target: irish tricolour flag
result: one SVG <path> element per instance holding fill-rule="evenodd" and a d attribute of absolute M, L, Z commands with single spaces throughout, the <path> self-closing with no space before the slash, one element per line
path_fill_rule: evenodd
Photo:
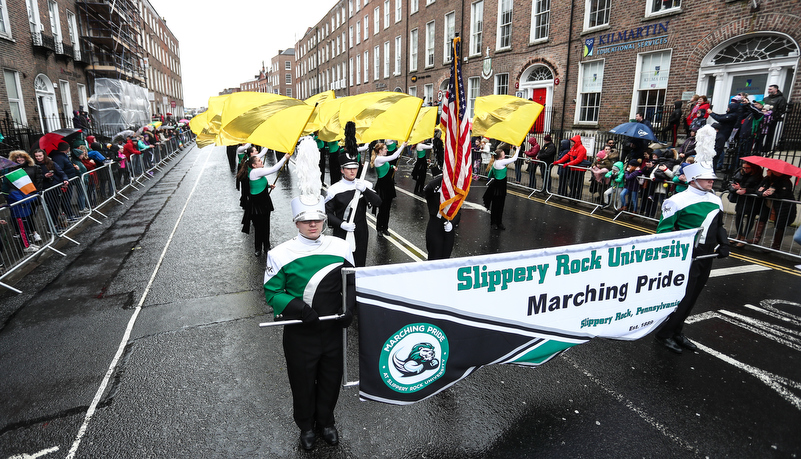
<path fill-rule="evenodd" d="M 6 175 L 6 178 L 18 189 L 22 192 L 28 195 L 37 191 L 29 176 L 27 174 L 23 169 L 18 169 Z"/>

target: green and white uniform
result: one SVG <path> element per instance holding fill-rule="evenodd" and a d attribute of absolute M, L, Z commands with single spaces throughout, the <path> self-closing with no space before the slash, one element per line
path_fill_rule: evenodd
<path fill-rule="evenodd" d="M 693 257 L 715 253 L 716 246 L 720 245 L 719 256 L 727 256 L 729 252 L 728 247 L 728 237 L 722 221 L 722 203 L 720 198 L 713 193 L 700 190 L 691 185 L 684 191 L 674 195 L 662 204 L 662 216 L 657 228 L 658 233 L 698 228 L 702 230 L 698 237 Z M 656 336 L 661 339 L 672 338 L 682 334 L 683 325 L 693 308 L 709 277 L 712 267 L 712 258 L 693 260 L 688 274 L 685 295 L 675 310 L 660 328 Z"/>
<path fill-rule="evenodd" d="M 310 307 L 319 317 L 339 313 L 342 303 L 342 285 L 341 268 L 354 266 L 348 243 L 339 238 L 323 235 L 314 241 L 300 235 L 276 247 L 269 252 L 264 282 L 265 296 L 277 320 L 302 319 L 304 310 Z M 287 365 L 288 377 L 293 398 L 293 417 L 301 432 L 334 425 L 334 409 L 338 399 L 343 373 L 342 361 L 343 357 L 342 322 L 331 320 L 284 326 L 283 347 Z M 355 285 L 348 282 L 348 298 L 355 304 Z"/>

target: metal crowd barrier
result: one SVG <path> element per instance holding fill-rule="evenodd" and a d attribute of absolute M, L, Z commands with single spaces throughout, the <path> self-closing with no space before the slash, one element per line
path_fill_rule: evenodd
<path fill-rule="evenodd" d="M 2 282 L 3 279 L 21 267 L 28 261 L 47 249 L 65 255 L 51 246 L 56 241 L 56 231 L 49 217 L 42 195 L 35 194 L 7 206 L 0 208 L 0 285 L 17 293 L 22 292 Z"/>
<path fill-rule="evenodd" d="M 113 200 L 122 203 L 117 197 L 127 198 L 121 192 L 129 187 L 137 189 L 134 183 L 141 184 L 141 180 L 150 179 L 149 171 L 158 170 L 167 162 L 177 156 L 182 150 L 177 138 L 173 137 L 153 148 L 153 155 L 146 160 L 140 155 L 132 155 L 124 166 L 118 162 L 108 161 L 103 165 L 69 180 L 67 185 L 61 183 L 7 206 L 0 207 L 0 285 L 17 293 L 22 292 L 1 281 L 45 250 L 50 250 L 63 256 L 67 255 L 52 247 L 59 237 L 80 244 L 66 234 L 88 218 L 100 224 L 93 214 L 107 218 L 98 209 Z M 153 162 L 146 168 L 147 160 Z M 190 134 L 189 138 L 192 142 L 195 138 Z"/>
<path fill-rule="evenodd" d="M 732 203 L 729 198 L 730 193 L 725 192 L 722 197 L 726 212 L 724 220 L 729 236 L 730 241 L 734 243 L 797 256 L 801 256 L 801 245 L 794 242 L 793 236 L 799 224 L 799 215 L 801 215 L 801 201 L 763 198 L 753 194 L 737 195 L 736 203 Z"/>

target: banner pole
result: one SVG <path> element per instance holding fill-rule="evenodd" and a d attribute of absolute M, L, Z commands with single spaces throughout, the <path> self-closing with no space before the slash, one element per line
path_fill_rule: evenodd
<path fill-rule="evenodd" d="M 342 329 L 343 351 L 343 369 L 342 386 L 345 387 L 358 386 L 359 381 L 348 381 L 347 349 L 347 327 Z M 343 314 L 347 309 L 347 304 L 348 300 L 347 295 L 347 276 L 355 273 L 355 268 L 344 268 L 341 270 L 342 282 L 342 304 Z"/>
<path fill-rule="evenodd" d="M 296 320 L 276 321 L 272 322 L 268 322 L 260 323 L 259 327 L 263 328 L 275 326 L 280 326 L 300 324 L 304 322 L 298 319 Z M 319 317 L 319 320 L 322 321 L 336 320 L 344 316 L 340 314 L 335 314 L 333 315 Z"/>

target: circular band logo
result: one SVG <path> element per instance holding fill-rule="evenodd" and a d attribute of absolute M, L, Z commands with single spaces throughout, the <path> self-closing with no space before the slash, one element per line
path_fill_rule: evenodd
<path fill-rule="evenodd" d="M 380 370 L 381 378 L 388 387 L 399 393 L 411 393 L 419 391 L 438 379 L 445 373 L 447 360 L 449 356 L 449 346 L 447 338 L 443 331 L 434 325 L 423 323 L 416 323 L 405 326 L 392 335 L 384 344 L 380 357 Z"/>

